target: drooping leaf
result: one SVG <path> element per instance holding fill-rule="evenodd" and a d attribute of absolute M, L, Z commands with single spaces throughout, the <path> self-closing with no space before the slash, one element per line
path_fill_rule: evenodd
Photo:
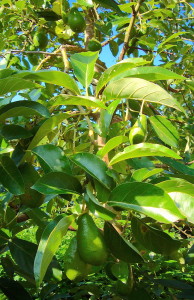
<path fill-rule="evenodd" d="M 80 167 L 86 172 L 88 173 L 93 177 L 100 182 L 106 187 L 110 189 L 111 188 L 114 186 L 114 182 L 112 178 L 111 177 L 107 175 L 108 168 L 105 162 L 103 161 L 95 155 L 90 153 L 78 153 L 71 157 L 71 159 L 74 163 Z"/>
<path fill-rule="evenodd" d="M 52 221 L 48 224 L 43 233 L 39 244 L 34 263 L 34 275 L 38 286 L 40 285 L 44 277 L 48 267 L 54 255 L 58 248 L 61 243 L 63 237 L 66 233 L 68 229 L 68 228 L 73 221 L 74 220 L 74 216 L 72 215 L 63 217 L 61 214 L 60 216 L 58 216 Z"/>
<path fill-rule="evenodd" d="M 42 145 L 37 147 L 32 150 L 33 153 L 37 155 L 37 156 L 40 160 L 40 163 L 42 167 L 45 172 L 55 171 L 60 172 L 65 172 L 69 174 L 71 174 L 72 173 L 69 159 L 65 156 L 64 151 L 60 148 L 54 145 L 50 144 L 45 144 L 47 145 Z"/>
<path fill-rule="evenodd" d="M 168 194 L 164 192 L 161 188 L 148 183 L 136 182 L 128 183 L 121 184 L 114 189 L 110 195 L 108 203 L 110 206 L 114 206 L 129 210 L 134 210 L 144 214 L 160 222 L 168 223 L 173 222 L 179 219 L 185 218 L 178 209 L 173 201 Z"/>
<path fill-rule="evenodd" d="M 159 253 L 165 255 L 169 255 L 180 248 L 181 244 L 182 243 L 178 240 L 172 239 L 169 235 L 161 230 L 159 230 L 148 225 L 139 219 L 133 217 L 131 221 L 131 228 L 136 240 L 143 246 L 147 249 L 156 253 Z"/>
<path fill-rule="evenodd" d="M 23 299 L 28 300 L 32 300 L 32 298 L 30 295 L 19 282 L 15 281 L 12 279 L 1 277 L 0 280 L 0 288 L 3 292 L 8 298 L 6 299 L 13 300 L 18 300 Z"/>
<path fill-rule="evenodd" d="M 129 139 L 125 136 L 121 135 L 120 136 L 116 136 L 109 140 L 104 146 L 104 147 L 97 152 L 97 155 L 101 157 L 105 156 L 107 153 L 116 147 L 123 143 L 127 142 L 128 140 Z"/>
<path fill-rule="evenodd" d="M 82 192 L 82 188 L 80 183 L 77 178 L 76 178 L 69 174 L 62 172 L 51 172 L 46 174 L 37 181 L 31 188 L 36 190 L 41 193 L 46 195 L 53 194 L 79 194 Z"/>
<path fill-rule="evenodd" d="M 41 104 L 37 102 L 32 101 L 20 100 L 22 101 L 18 101 L 10 103 L 0 108 L 0 122 L 4 121 L 6 119 L 11 117 L 22 116 L 27 117 L 36 115 L 37 116 L 43 116 L 49 118 L 50 116 L 50 114 L 47 108 Z"/>
<path fill-rule="evenodd" d="M 153 116 L 149 117 L 149 121 L 151 122 L 153 128 L 160 139 L 166 144 L 171 146 L 172 147 L 177 147 L 178 145 L 179 138 L 179 134 L 177 130 L 172 124 L 171 122 L 164 117 L 163 116 L 155 115 L 157 116 Z"/>
<path fill-rule="evenodd" d="M 21 126 L 12 124 L 10 125 L 4 125 L 1 130 L 1 133 L 5 139 L 10 140 L 19 139 L 23 139 L 28 138 L 32 136 L 32 133 L 25 128 Z"/>
<path fill-rule="evenodd" d="M 42 70 L 38 71 L 22 71 L 16 74 L 15 73 L 15 77 L 22 77 L 28 79 L 44 82 L 61 86 L 66 88 L 70 90 L 76 94 L 80 94 L 79 88 L 78 87 L 76 83 L 72 77 L 65 73 L 60 71 L 46 70 Z"/>
<path fill-rule="evenodd" d="M 84 106 L 89 107 L 101 108 L 106 109 L 106 106 L 99 100 L 93 97 L 76 96 L 70 95 L 65 95 L 61 94 L 61 95 L 55 97 L 54 99 L 55 101 L 52 106 L 65 105 L 80 105 Z"/>
<path fill-rule="evenodd" d="M 60 113 L 62 114 L 59 114 L 52 116 L 43 123 L 40 127 L 36 133 L 29 146 L 27 150 L 31 150 L 38 145 L 43 138 L 63 121 L 63 120 L 68 118 L 69 116 L 69 115 L 65 113 Z M 23 158 L 22 161 L 23 161 L 28 157 L 28 153 L 26 153 Z"/>
<path fill-rule="evenodd" d="M 183 108 L 171 95 L 158 85 L 140 78 L 123 78 L 118 80 L 110 82 L 103 92 L 103 100 L 106 101 L 113 99 L 120 99 L 124 98 L 128 99 L 132 99 L 151 102 L 171 107 L 180 111 L 184 112 Z"/>
<path fill-rule="evenodd" d="M 16 91 L 27 89 L 39 88 L 41 87 L 40 85 L 27 80 L 25 80 L 22 78 L 17 78 L 10 76 L 2 79 L 0 79 L 0 95 L 3 95 L 11 92 Z"/>
<path fill-rule="evenodd" d="M 96 88 L 96 94 L 98 95 L 101 89 L 110 81 L 117 76 L 121 74 L 121 75 L 127 71 L 139 65 L 144 65 L 150 63 L 140 58 L 134 58 L 132 59 L 127 59 L 121 62 L 120 62 L 104 71 L 100 78 Z"/>
<path fill-rule="evenodd" d="M 71 58 L 71 63 L 74 70 L 75 75 L 82 85 L 87 89 L 93 78 L 94 74 L 94 68 L 96 61 L 98 57 L 98 52 L 84 52 L 82 53 L 77 53 L 72 55 Z"/>
<path fill-rule="evenodd" d="M 130 242 L 123 238 L 113 226 L 109 222 L 105 222 L 104 229 L 104 235 L 107 245 L 109 248 L 111 252 L 116 258 L 120 259 L 125 262 L 130 263 L 139 263 L 143 262 L 143 258 L 142 257 L 138 251 Z"/>
<path fill-rule="evenodd" d="M 4 155 L 0 157 L 0 181 L 5 188 L 11 193 L 15 195 L 19 195 L 24 193 L 24 183 L 21 174 L 16 166 L 14 162 L 9 156 Z"/>
<path fill-rule="evenodd" d="M 170 149 L 162 145 L 157 144 L 145 143 L 139 143 L 141 144 L 131 145 L 129 146 L 124 149 L 124 151 L 117 154 L 111 159 L 110 164 L 111 165 L 112 165 L 118 162 L 131 158 L 149 156 L 162 156 L 170 157 L 178 159 L 181 159 L 181 157 L 173 151 Z"/>

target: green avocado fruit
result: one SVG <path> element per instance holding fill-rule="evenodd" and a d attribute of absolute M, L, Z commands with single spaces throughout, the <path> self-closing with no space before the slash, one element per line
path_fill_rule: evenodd
<path fill-rule="evenodd" d="M 23 179 L 25 186 L 25 193 L 19 196 L 21 204 L 31 208 L 39 207 L 43 203 L 44 199 L 44 195 L 35 190 L 31 189 L 31 187 L 39 178 L 40 177 L 38 173 L 31 164 L 27 163 L 23 163 L 19 168 L 19 170 L 23 178 Z"/>
<path fill-rule="evenodd" d="M 108 253 L 104 238 L 102 234 L 94 222 L 92 218 L 88 213 L 84 213 L 79 217 L 78 222 L 77 240 L 78 244 L 78 249 L 81 259 L 87 263 L 93 265 L 97 266 L 101 265 L 105 263 L 107 259 Z"/>
<path fill-rule="evenodd" d="M 77 33 L 83 32 L 85 30 L 86 24 L 85 20 L 81 13 L 75 8 L 72 8 L 70 11 L 69 15 L 68 16 L 68 25 L 70 26 L 71 30 Z"/>
<path fill-rule="evenodd" d="M 132 127 L 129 134 L 129 138 L 130 144 L 136 144 L 144 142 L 146 137 L 147 131 L 147 119 L 146 115 L 141 114 L 138 119 Z"/>
<path fill-rule="evenodd" d="M 91 51 L 101 51 L 102 49 L 101 43 L 95 39 L 93 39 L 89 41 L 88 46 L 88 50 Z"/>
<path fill-rule="evenodd" d="M 38 31 L 40 32 L 36 32 L 33 38 L 33 41 L 34 45 L 40 49 L 45 49 L 48 43 L 48 38 L 46 33 L 44 32 Z"/>
<path fill-rule="evenodd" d="M 83 261 L 80 257 L 77 247 L 77 238 L 75 237 L 73 237 L 67 250 L 65 254 L 64 260 L 65 262 L 65 273 L 68 279 L 71 280 L 81 280 L 85 278 L 88 274 L 91 268 L 91 265 L 88 264 Z"/>

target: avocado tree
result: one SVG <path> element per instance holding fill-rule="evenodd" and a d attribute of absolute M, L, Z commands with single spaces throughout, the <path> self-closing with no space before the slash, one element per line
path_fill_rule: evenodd
<path fill-rule="evenodd" d="M 193 299 L 194 289 L 192 278 L 194 274 L 193 262 L 194 182 L 193 131 L 194 110 L 192 94 L 194 89 L 193 47 L 194 1 L 172 0 L 138 0 L 134 1 L 84 0 L 0 0 L 0 23 L 1 33 L 0 56 L 0 246 L 1 255 L 0 282 L 1 299 L 168 299 Z"/>

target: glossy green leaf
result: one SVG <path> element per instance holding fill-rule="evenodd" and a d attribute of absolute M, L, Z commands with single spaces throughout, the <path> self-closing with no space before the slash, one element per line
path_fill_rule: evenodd
<path fill-rule="evenodd" d="M 157 186 L 161 188 L 166 192 L 168 193 L 175 192 L 185 193 L 190 195 L 194 197 L 194 184 L 192 184 L 189 182 L 183 179 L 177 178 L 169 180 L 168 180 L 158 183 Z"/>
<path fill-rule="evenodd" d="M 103 100 L 106 101 L 119 98 L 120 99 L 124 98 L 129 99 L 133 99 L 143 101 L 151 102 L 171 107 L 180 111 L 184 112 L 183 107 L 179 104 L 175 98 L 174 98 L 166 91 L 158 85 L 140 78 L 123 78 L 112 82 L 108 84 L 103 93 Z"/>
<path fill-rule="evenodd" d="M 42 145 L 37 147 L 32 150 L 33 153 L 37 155 L 37 156 L 40 160 L 40 163 L 45 172 L 55 171 L 60 172 L 65 172 L 69 174 L 71 174 L 72 173 L 69 159 L 65 156 L 64 151 L 60 148 L 54 145 L 50 144 L 45 144 L 47 145 Z"/>
<path fill-rule="evenodd" d="M 15 73 L 15 77 L 22 77 L 28 79 L 44 82 L 61 86 L 66 88 L 70 90 L 76 94 L 80 94 L 79 88 L 73 78 L 67 74 L 61 71 L 46 70 L 43 70 L 39 71 L 23 71 L 16 74 Z"/>
<path fill-rule="evenodd" d="M 146 180 L 148 178 L 161 172 L 164 171 L 163 169 L 159 168 L 154 169 L 150 170 L 146 168 L 140 168 L 142 169 L 135 170 L 132 175 L 130 179 L 130 181 L 138 181 L 140 182 Z"/>
<path fill-rule="evenodd" d="M 25 80 L 22 78 L 17 78 L 11 76 L 1 79 L 0 80 L 0 95 L 3 95 L 12 92 L 27 89 L 39 88 L 41 87 L 40 85 L 27 80 Z"/>
<path fill-rule="evenodd" d="M 181 244 L 181 242 L 172 238 L 166 233 L 161 230 L 159 230 L 148 225 L 139 219 L 133 217 L 131 221 L 131 226 L 132 232 L 135 238 L 142 246 L 151 251 L 165 255 L 169 255 L 180 248 Z"/>
<path fill-rule="evenodd" d="M 37 102 L 32 101 L 20 100 L 22 101 L 18 101 L 10 103 L 0 108 L 0 122 L 1 122 L 8 118 L 13 117 L 19 116 L 23 116 L 27 117 L 35 115 L 38 116 L 50 117 L 50 114 L 47 108 L 41 104 Z"/>
<path fill-rule="evenodd" d="M 19 281 L 14 281 L 13 279 L 1 277 L 0 280 L 0 288 L 2 291 L 7 297 L 7 299 L 12 300 L 19 300 L 23 299 L 28 300 L 32 300 L 32 298 L 30 295 L 23 286 L 23 285 L 18 282 Z M 2 299 L 4 299 L 3 297 Z"/>
<path fill-rule="evenodd" d="M 76 178 L 69 174 L 61 172 L 51 172 L 46 174 L 37 181 L 31 188 L 36 190 L 41 193 L 46 195 L 53 194 L 79 194 L 82 192 L 82 188 L 80 182 Z"/>
<path fill-rule="evenodd" d="M 54 130 L 54 128 L 58 126 L 61 122 L 69 117 L 69 115 L 65 113 L 61 113 L 53 116 L 46 120 L 44 122 L 40 127 L 36 133 L 29 146 L 27 150 L 31 150 L 38 145 L 45 136 L 53 130 Z M 28 153 L 26 153 L 23 158 L 22 161 L 23 161 L 28 157 Z"/>
<path fill-rule="evenodd" d="M 28 138 L 32 136 L 32 133 L 25 128 L 21 126 L 12 124 L 10 125 L 4 125 L 1 130 L 1 133 L 3 137 L 7 140 L 22 139 Z"/>
<path fill-rule="evenodd" d="M 184 217 L 178 209 L 168 194 L 164 192 L 161 188 L 148 183 L 136 182 L 130 183 L 125 183 L 118 186 L 113 190 L 110 196 L 108 204 L 114 207 L 114 206 L 119 207 L 123 209 L 130 210 L 134 210 L 138 212 L 142 213 L 160 222 L 168 223 L 173 222 Z"/>
<path fill-rule="evenodd" d="M 1 69 L 0 72 L 0 79 L 2 79 L 10 76 L 14 74 L 16 72 L 14 70 L 10 69 Z"/>
<path fill-rule="evenodd" d="M 98 52 L 84 52 L 82 53 L 78 53 L 71 55 L 71 63 L 74 70 L 75 75 L 82 85 L 87 89 L 89 85 L 92 81 L 94 74 L 94 68 L 96 61 L 98 57 Z"/>
<path fill-rule="evenodd" d="M 141 67 L 138 67 L 130 69 L 126 71 L 115 77 L 115 80 L 118 79 L 126 77 L 132 77 L 141 78 L 150 81 L 166 80 L 171 79 L 185 80 L 185 77 L 179 75 L 167 69 L 157 66 L 145 66 Z"/>
<path fill-rule="evenodd" d="M 65 105 L 80 105 L 88 107 L 101 108 L 106 109 L 106 107 L 100 100 L 96 99 L 93 97 L 75 96 L 71 95 L 65 95 L 61 94 L 61 95 L 55 97 L 54 99 L 55 101 L 52 106 Z"/>
<path fill-rule="evenodd" d="M 139 143 L 141 144 L 131 145 L 129 146 L 124 149 L 124 151 L 117 154 L 111 159 L 110 164 L 111 165 L 112 165 L 118 162 L 131 158 L 149 156 L 163 156 L 170 157 L 178 159 L 181 159 L 181 157 L 173 151 L 170 149 L 162 145 L 157 144 L 145 143 Z"/>
<path fill-rule="evenodd" d="M 34 262 L 34 274 L 37 285 L 38 286 L 40 285 L 44 277 L 48 267 L 59 246 L 61 243 L 63 237 L 67 232 L 68 228 L 73 221 L 74 220 L 74 216 L 72 215 L 70 216 L 58 216 L 52 221 L 47 225 L 42 235 L 38 248 Z"/>
<path fill-rule="evenodd" d="M 104 229 L 104 235 L 107 245 L 109 248 L 112 254 L 117 258 L 125 262 L 130 263 L 139 263 L 143 262 L 143 258 L 142 257 L 136 248 L 128 241 L 121 236 L 115 228 L 115 227 L 108 222 L 105 222 Z"/>
<path fill-rule="evenodd" d="M 114 187 L 114 183 L 113 179 L 109 176 L 107 174 L 108 168 L 105 162 L 103 161 L 95 155 L 90 153 L 78 153 L 71 157 L 71 159 L 74 163 L 80 167 L 86 172 L 90 174 L 90 175 L 100 182 L 106 187 L 110 189 L 110 188 Z"/>
<path fill-rule="evenodd" d="M 149 120 L 153 128 L 160 139 L 166 144 L 172 147 L 178 147 L 179 135 L 178 131 L 177 130 L 172 124 L 171 122 L 164 117 L 163 116 L 155 115 L 157 116 L 153 116 L 149 117 Z"/>
<path fill-rule="evenodd" d="M 20 172 L 19 171 L 14 162 L 10 157 L 5 155 L 0 157 L 0 181 L 3 186 L 11 193 L 15 195 L 19 195 L 24 193 L 24 184 L 23 179 Z"/>
<path fill-rule="evenodd" d="M 123 73 L 139 65 L 144 65 L 150 63 L 140 58 L 135 58 L 133 59 L 127 59 L 121 62 L 120 62 L 104 71 L 100 78 L 96 88 L 96 94 L 98 95 L 101 89 L 110 81 L 117 76 L 120 75 L 122 76 Z"/>
<path fill-rule="evenodd" d="M 97 152 L 97 154 L 98 156 L 103 157 L 110 151 L 121 144 L 122 143 L 124 143 L 128 141 L 128 138 L 125 136 L 117 136 L 115 137 L 114 137 L 107 142 L 104 147 Z"/>
<path fill-rule="evenodd" d="M 173 169 L 178 171 L 178 172 L 183 174 L 188 175 L 194 176 L 194 169 L 191 168 L 187 166 L 182 163 L 167 157 L 158 157 L 159 160 L 163 163 L 169 166 Z"/>

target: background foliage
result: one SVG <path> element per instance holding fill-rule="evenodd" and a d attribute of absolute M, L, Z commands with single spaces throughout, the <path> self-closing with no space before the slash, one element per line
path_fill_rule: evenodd
<path fill-rule="evenodd" d="M 193 146 L 194 142 L 193 107 L 193 38 L 194 2 L 182 0 L 144 1 L 68 0 L 22 0 L 18 1 L 0 0 L 0 28 L 1 32 L 0 59 L 0 225 L 1 274 L 0 281 L 1 299 L 155 299 L 194 299 L 193 274 L 194 167 Z"/>

